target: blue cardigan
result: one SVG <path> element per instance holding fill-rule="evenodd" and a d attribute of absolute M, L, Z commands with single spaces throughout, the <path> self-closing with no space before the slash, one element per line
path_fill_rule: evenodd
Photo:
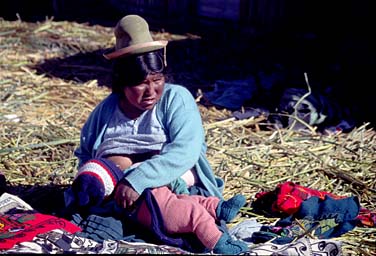
<path fill-rule="evenodd" d="M 189 169 L 195 166 L 200 185 L 204 189 L 211 195 L 222 198 L 224 182 L 220 177 L 215 176 L 206 157 L 206 150 L 205 135 L 200 113 L 196 103 L 190 92 L 184 87 L 179 85 L 166 83 L 160 100 L 156 105 L 157 109 L 156 114 L 166 133 L 167 140 L 160 153 L 145 161 L 135 168 L 125 170 L 125 178 L 140 195 L 147 188 L 157 187 L 169 184 L 181 176 Z M 75 155 L 78 157 L 80 166 L 95 156 L 96 151 L 103 140 L 103 136 L 119 99 L 119 94 L 112 93 L 100 102 L 89 116 L 81 131 L 80 145 L 75 151 Z"/>

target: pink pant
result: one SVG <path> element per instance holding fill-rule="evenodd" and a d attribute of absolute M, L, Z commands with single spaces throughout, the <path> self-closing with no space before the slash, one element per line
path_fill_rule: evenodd
<path fill-rule="evenodd" d="M 180 195 L 174 194 L 171 190 L 166 187 L 160 187 L 152 189 L 152 193 L 156 200 L 160 209 L 163 219 L 166 231 L 171 234 L 180 233 L 194 233 L 206 248 L 213 249 L 222 234 L 222 233 L 218 228 L 215 221 L 216 219 L 216 209 L 220 199 L 216 197 L 207 197 L 195 195 Z M 151 227 L 151 216 L 145 201 L 140 206 L 137 217 L 141 224 L 147 227 Z"/>

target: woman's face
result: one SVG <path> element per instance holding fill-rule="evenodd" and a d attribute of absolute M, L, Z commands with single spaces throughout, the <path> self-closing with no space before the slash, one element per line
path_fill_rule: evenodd
<path fill-rule="evenodd" d="M 137 85 L 124 87 L 124 94 L 127 101 L 127 107 L 126 105 L 127 112 L 133 111 L 135 116 L 147 110 L 151 110 L 161 97 L 164 88 L 165 80 L 165 76 L 161 73 L 156 73 L 154 74 L 149 74 L 143 82 Z"/>

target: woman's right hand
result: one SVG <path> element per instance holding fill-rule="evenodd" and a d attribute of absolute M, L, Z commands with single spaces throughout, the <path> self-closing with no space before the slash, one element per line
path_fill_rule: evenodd
<path fill-rule="evenodd" d="M 128 181 L 124 178 L 116 185 L 114 197 L 117 204 L 121 207 L 125 209 L 126 208 L 131 208 L 136 200 L 139 198 L 140 194 L 133 189 L 133 188 Z"/>

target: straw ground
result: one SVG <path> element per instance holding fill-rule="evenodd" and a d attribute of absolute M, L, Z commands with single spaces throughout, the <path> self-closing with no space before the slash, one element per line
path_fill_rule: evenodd
<path fill-rule="evenodd" d="M 56 22 L 52 20 L 36 23 L 0 20 L 0 87 L 0 120 L 1 124 L 0 137 L 0 170 L 6 175 L 8 191 L 19 195 L 41 212 L 54 213 L 57 207 L 61 207 L 61 191 L 71 183 L 76 171 L 77 162 L 72 152 L 78 144 L 80 128 L 94 106 L 110 92 L 106 85 L 110 70 L 109 65 L 101 57 L 103 50 L 112 46 L 114 42 L 111 28 L 68 22 Z M 224 178 L 226 182 L 224 197 L 228 198 L 237 193 L 245 194 L 250 204 L 257 192 L 273 190 L 277 184 L 287 181 L 292 181 L 304 186 L 345 196 L 357 196 L 364 207 L 375 211 L 376 205 L 376 168 L 375 163 L 376 133 L 366 123 L 347 134 L 323 135 L 316 132 L 313 127 L 306 132 L 299 132 L 287 129 L 264 129 L 267 125 L 264 117 L 236 120 L 232 117 L 230 111 L 199 105 L 206 132 L 209 160 L 216 174 Z M 357 228 L 335 239 L 343 242 L 343 250 L 345 255 L 375 255 L 376 233 L 374 228 Z M 231 226 L 246 218 L 253 217 L 262 223 L 270 224 L 277 220 L 253 213 L 249 203 Z M 153 36 L 170 40 L 181 39 L 181 36 L 155 32 Z"/>

